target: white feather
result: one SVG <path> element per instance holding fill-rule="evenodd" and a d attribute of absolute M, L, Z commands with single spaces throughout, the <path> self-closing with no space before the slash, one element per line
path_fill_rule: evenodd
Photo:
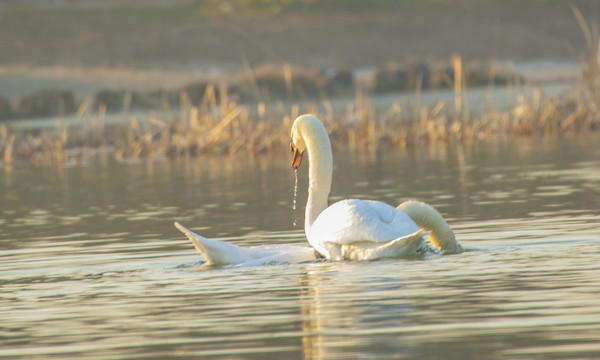
<path fill-rule="evenodd" d="M 246 266 L 251 266 L 275 263 L 294 263 L 315 260 L 317 257 L 314 249 L 304 246 L 298 246 L 285 244 L 263 245 L 252 247 L 241 247 L 227 242 L 209 239 L 199 235 L 188 229 L 175 221 L 175 227 L 185 234 L 193 244 L 197 250 L 205 259 L 208 264 L 226 264 Z"/>
<path fill-rule="evenodd" d="M 417 210 L 418 218 L 412 218 L 409 213 L 382 202 L 354 199 L 340 201 L 328 207 L 328 198 L 331 187 L 333 164 L 330 141 L 325 128 L 319 119 L 311 115 L 302 115 L 295 120 L 291 132 L 293 144 L 300 152 L 307 151 L 309 164 L 309 193 L 305 215 L 305 233 L 310 244 L 321 254 L 328 259 L 334 260 L 349 259 L 360 259 L 365 260 L 378 258 L 403 256 L 416 252 L 422 243 L 425 234 L 420 228 L 431 230 L 433 234 L 452 235 L 438 240 L 434 245 L 448 252 L 458 252 L 462 250 L 455 240 L 452 231 L 440 214 L 427 204 L 412 202 L 405 209 Z M 424 204 L 416 208 L 415 204 Z M 449 230 L 444 232 L 439 229 Z"/>

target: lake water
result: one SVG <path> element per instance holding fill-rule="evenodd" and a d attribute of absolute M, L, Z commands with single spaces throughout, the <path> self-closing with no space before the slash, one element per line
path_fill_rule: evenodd
<path fill-rule="evenodd" d="M 467 253 L 442 257 L 432 253 L 409 258 L 362 262 L 316 262 L 248 267 L 205 267 L 189 241 L 172 226 L 175 220 L 203 235 L 246 246 L 273 243 L 307 244 L 301 227 L 306 196 L 306 163 L 299 173 L 298 210 L 292 211 L 294 177 L 288 152 L 271 156 L 161 160 L 135 163 L 115 163 L 110 154 L 98 154 L 82 167 L 36 169 L 24 166 L 0 170 L 0 359 L 163 359 L 167 358 L 278 359 L 596 359 L 600 356 L 600 142 L 597 137 L 555 141 L 521 141 L 355 152 L 334 151 L 335 167 L 331 200 L 353 197 L 382 200 L 395 205 L 408 199 L 420 199 L 433 205 L 446 216 Z"/>

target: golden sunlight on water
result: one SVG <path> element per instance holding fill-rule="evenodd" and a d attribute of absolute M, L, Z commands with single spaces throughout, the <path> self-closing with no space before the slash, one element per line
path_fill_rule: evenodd
<path fill-rule="evenodd" d="M 302 229 L 293 226 L 293 222 L 302 218 L 307 186 L 305 166 L 297 172 L 297 210 L 290 209 L 290 193 L 295 181 L 287 157 L 258 157 L 242 163 L 235 158 L 180 159 L 134 163 L 115 163 L 101 156 L 87 166 L 62 169 L 15 168 L 0 175 L 0 316 L 1 358 L 21 359 L 234 358 L 256 359 L 275 358 L 335 359 L 340 358 L 392 358 L 591 359 L 600 357 L 600 226 L 600 151 L 583 140 L 528 145 L 502 142 L 492 146 L 470 145 L 410 149 L 396 152 L 334 153 L 335 165 L 331 198 L 365 197 L 396 204 L 413 197 L 433 204 L 447 217 L 466 253 L 444 257 L 427 251 L 414 257 L 366 262 L 315 262 L 249 267 L 204 267 L 201 257 L 171 223 L 177 220 L 206 236 L 246 246 L 277 243 L 306 244 Z"/>

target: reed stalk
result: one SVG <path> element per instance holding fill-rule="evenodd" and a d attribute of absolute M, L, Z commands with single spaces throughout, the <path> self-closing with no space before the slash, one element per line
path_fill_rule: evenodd
<path fill-rule="evenodd" d="M 369 96 L 362 90 L 356 91 L 354 98 L 343 108 L 335 111 L 329 99 L 321 98 L 319 103 L 272 104 L 262 101 L 256 103 L 256 116 L 251 115 L 251 105 L 240 103 L 230 96 L 225 87 L 207 86 L 199 104 L 193 104 L 187 93 L 180 93 L 179 112 L 173 112 L 166 103 L 164 115 L 150 115 L 140 120 L 132 116 L 123 124 L 106 124 L 106 108 L 101 106 L 88 126 L 67 126 L 59 122 L 54 129 L 43 130 L 38 133 L 14 132 L 4 126 L 0 126 L 0 155 L 5 167 L 20 161 L 29 162 L 39 167 L 78 161 L 87 157 L 73 153 L 73 149 L 113 147 L 116 159 L 190 155 L 247 153 L 256 154 L 278 151 L 289 145 L 289 130 L 294 119 L 303 112 L 310 111 L 324 121 L 334 148 L 371 149 L 375 147 L 390 147 L 401 148 L 423 144 L 443 144 L 451 142 L 487 141 L 515 137 L 538 137 L 553 138 L 587 133 L 600 130 L 600 117 L 598 109 L 598 86 L 600 75 L 598 71 L 597 44 L 593 51 L 588 51 L 588 56 L 594 56 L 582 65 L 582 78 L 572 91 L 556 96 L 550 96 L 537 89 L 531 98 L 519 97 L 515 106 L 508 111 L 497 112 L 491 105 L 483 115 L 470 113 L 465 98 L 465 81 L 462 61 L 459 56 L 454 56 L 454 106 L 439 101 L 427 107 L 420 104 L 421 80 L 417 79 L 413 101 L 396 102 L 386 109 L 375 108 Z M 82 116 L 87 110 L 81 109 Z"/>

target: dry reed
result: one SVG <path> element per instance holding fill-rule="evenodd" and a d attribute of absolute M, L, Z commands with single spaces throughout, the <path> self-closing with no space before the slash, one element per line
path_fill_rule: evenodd
<path fill-rule="evenodd" d="M 256 154 L 276 151 L 288 148 L 290 123 L 302 112 L 311 112 L 323 120 L 329 132 L 334 148 L 406 147 L 421 144 L 492 140 L 500 138 L 523 137 L 556 137 L 597 131 L 600 127 L 598 107 L 600 99 L 600 75 L 598 71 L 598 40 L 589 40 L 588 59 L 582 66 L 582 78 L 570 92 L 557 96 L 546 95 L 542 90 L 536 90 L 531 98 L 520 96 L 516 105 L 508 111 L 495 111 L 492 107 L 484 114 L 473 114 L 469 112 L 465 94 L 466 89 L 461 57 L 453 56 L 455 98 L 453 107 L 441 102 L 423 108 L 419 103 L 420 86 L 415 89 L 415 100 L 411 103 L 396 103 L 386 109 L 377 109 L 372 105 L 370 97 L 358 89 L 353 100 L 343 109 L 335 111 L 327 98 L 317 103 L 294 104 L 287 108 L 280 102 L 273 104 L 259 102 L 253 106 L 230 100 L 225 87 L 207 86 L 203 98 L 195 105 L 185 93 L 181 93 L 178 115 L 171 110 L 169 103 L 165 103 L 163 115 L 150 115 L 143 122 L 131 116 L 128 122 L 110 125 L 105 122 L 106 109 L 100 108 L 93 120 L 79 126 L 68 126 L 61 125 L 35 133 L 9 131 L 6 126 L 0 126 L 0 158 L 6 166 L 19 161 L 41 166 L 69 164 L 83 161 L 94 149 L 103 148 L 113 149 L 116 159 L 164 157 L 187 155 L 247 153 Z"/>

